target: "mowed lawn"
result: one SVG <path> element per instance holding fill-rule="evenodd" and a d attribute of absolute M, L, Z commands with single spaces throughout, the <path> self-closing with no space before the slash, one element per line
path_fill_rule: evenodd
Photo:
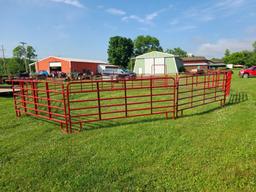
<path fill-rule="evenodd" d="M 184 112 L 184 117 L 174 120 L 170 119 L 166 120 L 163 115 L 124 119 L 100 122 L 90 125 L 91 129 L 82 131 L 81 133 L 68 135 L 61 132 L 58 125 L 26 116 L 16 119 L 13 107 L 13 101 L 11 97 L 0 97 L 0 191 L 130 191 L 256 191 L 256 78 L 244 79 L 237 78 L 237 70 L 233 76 L 231 97 L 227 102 L 227 106 L 223 108 L 218 108 L 218 103 Z"/>

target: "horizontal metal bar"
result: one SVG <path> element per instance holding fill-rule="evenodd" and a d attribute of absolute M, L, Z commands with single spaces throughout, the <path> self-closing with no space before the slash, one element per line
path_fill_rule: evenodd
<path fill-rule="evenodd" d="M 211 98 L 206 98 L 198 100 L 194 100 L 191 102 L 183 103 L 177 105 L 180 106 L 187 105 L 193 103 L 191 104 L 201 101 L 208 100 L 221 97 L 224 97 L 224 95 L 218 95 L 220 96 L 209 97 Z"/>
<path fill-rule="evenodd" d="M 191 107 L 192 106 L 189 107 L 178 109 L 178 111 L 186 110 L 201 106 L 213 103 L 222 101 L 222 99 L 218 99 L 220 100 L 216 100 L 209 102 L 200 104 L 194 105 Z"/>
<path fill-rule="evenodd" d="M 219 93 L 220 92 L 224 92 L 221 90 L 219 90 L 215 92 L 208 92 L 207 94 L 207 92 L 200 94 L 198 94 L 194 95 L 193 93 L 193 96 L 190 95 L 186 97 L 179 97 L 178 100 L 182 100 L 186 99 L 193 98 L 201 96 L 205 96 L 204 95 L 206 96 L 212 94 Z M 190 92 L 192 91 L 187 91 Z"/>
<path fill-rule="evenodd" d="M 119 119 L 127 117 L 124 115 L 125 116 L 121 116 L 109 118 L 102 118 L 101 120 L 97 119 L 91 120 L 83 120 L 75 121 L 71 122 L 74 124 L 87 123 L 95 122 L 103 120 L 108 120 Z M 152 114 L 150 113 L 144 114 L 128 115 L 127 118 L 136 117 L 147 116 L 152 115 L 156 115 L 170 113 L 174 113 L 174 111 L 165 111 L 167 112 L 163 111 L 165 112 L 153 112 Z"/>
<path fill-rule="evenodd" d="M 56 122 L 65 124 L 65 120 L 55 119 L 56 118 L 51 118 L 38 114 L 36 114 L 28 112 L 23 112 L 26 114 L 36 117 L 45 118 L 43 119 L 51 120 Z"/>

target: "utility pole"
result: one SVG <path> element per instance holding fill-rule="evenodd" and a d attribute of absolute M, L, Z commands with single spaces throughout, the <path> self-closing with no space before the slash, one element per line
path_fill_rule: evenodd
<path fill-rule="evenodd" d="M 20 42 L 21 46 L 22 45 L 24 49 L 24 59 L 25 69 L 27 73 L 28 71 L 27 60 L 27 56 L 25 44 L 28 44 L 24 42 Z"/>
<path fill-rule="evenodd" d="M 5 59 L 5 50 L 3 44 L 1 47 L 2 54 L 3 64 L 4 73 L 7 75 L 7 73 L 8 73 L 6 64 Z"/>

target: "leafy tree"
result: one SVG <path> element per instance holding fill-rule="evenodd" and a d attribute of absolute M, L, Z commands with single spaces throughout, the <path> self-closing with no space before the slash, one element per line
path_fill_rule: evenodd
<path fill-rule="evenodd" d="M 245 65 L 249 67 L 255 65 L 256 65 L 256 52 L 248 52 L 246 55 L 245 61 Z"/>
<path fill-rule="evenodd" d="M 7 63 L 9 73 L 13 75 L 14 75 L 20 72 L 24 72 L 25 71 L 25 67 L 24 60 L 19 58 L 13 58 L 15 57 L 11 58 L 10 58 Z"/>
<path fill-rule="evenodd" d="M 28 62 L 32 62 L 31 61 L 31 60 L 36 58 L 37 57 L 35 49 L 32 46 L 28 45 L 27 47 L 20 45 L 19 45 L 13 49 L 13 57 L 17 59 L 16 61 L 17 61 L 21 64 L 19 65 L 24 65 L 25 68 L 28 73 L 28 63 Z M 23 58 L 24 62 L 21 62 Z M 27 58 L 28 60 L 28 61 L 27 63 Z"/>
<path fill-rule="evenodd" d="M 246 57 L 244 53 L 242 52 L 235 52 L 233 53 L 228 56 L 226 56 L 223 58 L 225 63 L 228 64 L 228 63 L 235 64 L 240 64 L 245 65 L 245 61 Z"/>
<path fill-rule="evenodd" d="M 33 58 L 34 60 L 37 56 L 36 51 L 33 47 L 29 45 L 28 47 L 27 45 L 26 52 L 26 56 L 30 62 Z"/>
<path fill-rule="evenodd" d="M 225 50 L 225 55 L 226 57 L 230 55 L 230 50 L 228 49 Z"/>
<path fill-rule="evenodd" d="M 13 57 L 17 58 L 21 58 L 20 59 L 24 57 L 25 57 L 26 53 L 26 51 L 25 47 L 24 47 L 21 45 L 18 46 L 13 49 Z"/>
<path fill-rule="evenodd" d="M 187 52 L 182 49 L 179 47 L 172 49 L 167 49 L 167 51 L 165 52 L 181 57 L 187 57 Z"/>
<path fill-rule="evenodd" d="M 253 51 L 256 52 L 256 41 L 254 41 L 252 45 L 253 47 Z"/>
<path fill-rule="evenodd" d="M 108 60 L 111 64 L 118 65 L 119 65 L 126 68 L 133 53 L 133 43 L 131 39 L 129 38 L 117 36 L 110 38 L 108 50 Z"/>
<path fill-rule="evenodd" d="M 146 36 L 140 35 L 134 41 L 134 48 L 135 56 L 136 56 L 152 51 L 163 51 L 162 46 L 161 48 L 159 40 L 155 37 L 149 36 L 150 35 Z"/>

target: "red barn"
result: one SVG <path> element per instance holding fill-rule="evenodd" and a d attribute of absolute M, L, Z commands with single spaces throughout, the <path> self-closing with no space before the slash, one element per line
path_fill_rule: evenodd
<path fill-rule="evenodd" d="M 75 58 L 66 58 L 51 56 L 46 58 L 45 58 L 34 63 L 36 72 L 42 71 L 46 71 L 49 73 L 51 73 L 53 71 L 60 71 L 66 73 L 77 72 L 81 73 L 89 71 L 93 73 L 94 74 L 98 73 L 98 65 L 105 65 L 109 64 L 103 61 L 95 60 L 73 59 Z"/>
<path fill-rule="evenodd" d="M 209 66 L 209 60 L 204 57 L 200 57 L 194 56 L 196 57 L 186 57 L 182 58 L 183 63 L 186 70 L 186 71 L 197 70 L 207 70 Z"/>

